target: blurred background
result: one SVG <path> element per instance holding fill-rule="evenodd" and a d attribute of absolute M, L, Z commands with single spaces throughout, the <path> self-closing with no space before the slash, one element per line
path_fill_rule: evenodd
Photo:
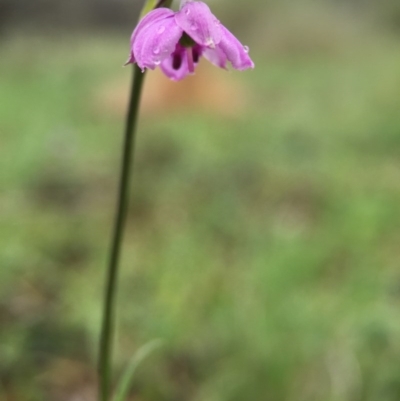
<path fill-rule="evenodd" d="M 124 247 L 118 313 L 115 370 L 117 379 L 134 353 L 150 340 L 163 339 L 165 345 L 145 360 L 135 376 L 130 395 L 132 401 L 394 401 L 400 400 L 400 3 L 396 0 L 261 0 L 208 1 L 214 12 L 249 48 L 257 69 L 241 73 L 221 71 L 202 62 L 195 76 L 174 84 L 157 72 L 148 73 L 139 128 L 132 198 Z M 121 68 L 128 55 L 130 38 L 142 0 L 77 0 L 63 1 L 0 0 L 0 401 L 93 401 L 96 393 L 96 362 L 103 283 L 115 204 L 130 68 Z"/>

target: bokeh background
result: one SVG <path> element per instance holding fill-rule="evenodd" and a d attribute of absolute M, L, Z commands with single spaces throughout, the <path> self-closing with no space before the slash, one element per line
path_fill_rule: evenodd
<path fill-rule="evenodd" d="M 132 401 L 394 401 L 400 400 L 400 6 L 398 0 L 283 0 L 277 1 L 209 0 L 214 12 L 249 47 L 257 69 L 241 73 L 218 70 L 203 62 L 196 75 L 176 84 L 156 72 L 148 74 L 139 127 L 133 189 L 124 247 L 118 313 L 115 370 L 117 380 L 133 354 L 151 340 L 162 339 L 165 345 L 146 359 L 135 374 L 130 395 Z M 91 401 L 96 399 L 96 361 L 103 283 L 115 201 L 130 68 L 121 68 L 128 54 L 129 38 L 143 1 L 92 0 L 66 1 L 0 0 L 0 401 Z"/>

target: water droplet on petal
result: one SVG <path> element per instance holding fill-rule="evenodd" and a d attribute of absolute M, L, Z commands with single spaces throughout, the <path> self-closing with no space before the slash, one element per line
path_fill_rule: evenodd
<path fill-rule="evenodd" d="M 188 7 L 185 11 L 185 14 L 188 15 L 190 14 L 190 10 Z"/>
<path fill-rule="evenodd" d="M 153 53 L 156 54 L 156 55 L 160 53 L 160 48 L 157 47 L 153 49 Z"/>
<path fill-rule="evenodd" d="M 196 24 L 192 24 L 190 28 L 192 31 L 196 31 L 198 28 Z"/>
<path fill-rule="evenodd" d="M 155 62 L 154 60 L 154 64 L 157 66 L 161 64 L 161 61 L 160 60 L 156 60 Z"/>
<path fill-rule="evenodd" d="M 157 32 L 158 34 L 162 34 L 165 30 L 165 26 L 161 26 L 161 28 L 160 26 Z"/>
<path fill-rule="evenodd" d="M 218 25 L 216 26 L 220 25 L 220 21 L 219 20 L 215 20 L 215 25 Z"/>
<path fill-rule="evenodd" d="M 250 52 L 249 51 L 249 47 L 248 46 L 244 46 L 243 48 L 246 53 Z"/>
<path fill-rule="evenodd" d="M 207 38 L 205 42 L 205 45 L 210 48 L 213 49 L 215 48 L 215 43 L 213 39 L 211 38 Z"/>

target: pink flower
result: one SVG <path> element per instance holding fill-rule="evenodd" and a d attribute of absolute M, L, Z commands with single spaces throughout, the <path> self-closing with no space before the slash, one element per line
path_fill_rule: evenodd
<path fill-rule="evenodd" d="M 242 45 L 235 36 L 216 19 L 206 4 L 200 1 L 182 0 L 180 10 L 175 12 L 167 8 L 157 8 L 146 15 L 139 23 L 131 36 L 131 52 L 127 64 L 136 62 L 141 69 L 155 69 L 158 65 L 171 80 L 181 80 L 189 74 L 193 74 L 201 56 L 220 68 L 225 68 L 228 61 L 232 64 L 233 68 L 239 70 L 254 68 L 254 64 L 248 54 L 248 48 Z"/>

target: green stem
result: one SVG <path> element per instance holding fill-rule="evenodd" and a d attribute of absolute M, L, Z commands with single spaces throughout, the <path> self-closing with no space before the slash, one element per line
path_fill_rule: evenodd
<path fill-rule="evenodd" d="M 136 126 L 140 102 L 140 97 L 144 79 L 144 75 L 138 67 L 134 65 L 130 99 L 125 129 L 125 137 L 123 147 L 123 157 L 120 175 L 118 202 L 115 220 L 108 267 L 104 299 L 103 313 L 98 365 L 99 379 L 99 401 L 110 401 L 111 383 L 112 378 L 111 375 L 112 353 L 115 321 L 115 312 L 117 287 L 120 253 L 126 217 L 129 198 L 129 184 L 134 152 Z"/>

